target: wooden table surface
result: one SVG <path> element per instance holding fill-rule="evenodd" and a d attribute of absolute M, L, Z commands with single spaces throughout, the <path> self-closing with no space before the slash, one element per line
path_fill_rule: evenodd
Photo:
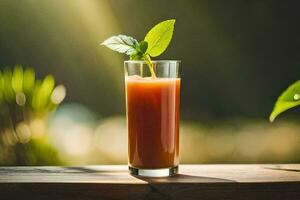
<path fill-rule="evenodd" d="M 41 199 L 39 200 L 58 199 L 126 199 L 130 200 L 141 199 L 198 199 L 203 200 L 226 199 L 230 200 L 241 199 L 264 199 L 281 200 L 286 199 L 290 200 L 295 199 L 300 200 L 300 164 L 280 164 L 276 165 L 181 165 L 179 174 L 173 177 L 163 178 L 143 178 L 130 176 L 127 170 L 127 166 L 121 165 L 84 166 L 72 167 L 0 167 L 0 199 Z"/>

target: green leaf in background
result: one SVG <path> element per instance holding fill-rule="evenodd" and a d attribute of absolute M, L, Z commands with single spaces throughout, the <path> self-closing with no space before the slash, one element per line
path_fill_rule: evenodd
<path fill-rule="evenodd" d="M 172 38 L 174 28 L 175 20 L 176 19 L 170 19 L 172 20 L 167 20 L 160 23 L 153 27 L 147 34 L 144 40 L 148 42 L 148 49 L 146 53 L 153 57 L 159 56 L 161 54 L 165 51 L 169 44 Z"/>
<path fill-rule="evenodd" d="M 15 95 L 14 91 L 12 87 L 12 73 L 11 69 L 7 66 L 6 66 L 3 71 L 3 91 L 4 97 L 6 101 L 14 101 L 15 99 Z"/>
<path fill-rule="evenodd" d="M 47 75 L 44 79 L 41 85 L 39 93 L 39 100 L 41 105 L 40 106 L 44 107 L 48 105 L 48 102 L 50 102 L 51 95 L 54 89 L 55 85 L 55 80 L 53 76 L 51 75 Z"/>
<path fill-rule="evenodd" d="M 23 85 L 23 89 L 25 93 L 25 94 L 30 95 L 32 94 L 30 94 L 34 87 L 35 81 L 35 71 L 31 68 L 26 68 L 24 71 L 24 75 L 23 80 L 24 78 Z"/>
<path fill-rule="evenodd" d="M 113 36 L 104 41 L 101 45 L 104 45 L 112 50 L 116 51 L 120 53 L 124 53 L 130 56 L 137 53 L 136 46 L 138 45 L 138 41 L 135 39 L 129 36 L 123 35 L 119 35 L 117 36 Z"/>
<path fill-rule="evenodd" d="M 12 88 L 14 89 L 15 93 L 19 93 L 23 91 L 23 69 L 21 65 L 16 65 L 14 68 L 13 72 L 12 81 Z"/>
<path fill-rule="evenodd" d="M 300 80 L 296 82 L 288 87 L 279 97 L 276 102 L 272 112 L 269 118 L 269 119 L 272 123 L 278 115 L 287 110 L 296 106 L 300 105 Z"/>
<path fill-rule="evenodd" d="M 51 95 L 53 91 L 55 85 L 55 81 L 53 76 L 51 75 L 47 75 L 42 82 L 36 82 L 35 90 L 32 102 L 32 106 L 37 110 L 41 110 L 46 109 L 50 101 Z"/>
<path fill-rule="evenodd" d="M 39 100 L 39 94 L 40 88 L 42 83 L 41 80 L 36 80 L 35 83 L 32 93 L 33 94 L 32 96 L 32 100 L 31 104 L 32 108 L 36 111 L 38 111 L 40 103 Z"/>

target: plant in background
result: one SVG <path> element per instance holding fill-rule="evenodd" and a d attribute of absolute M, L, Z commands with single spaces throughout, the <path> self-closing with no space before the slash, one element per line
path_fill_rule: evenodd
<path fill-rule="evenodd" d="M 113 36 L 104 41 L 101 45 L 104 45 L 112 50 L 128 55 L 130 58 L 130 60 L 144 60 L 147 64 L 151 73 L 152 78 L 156 78 L 151 59 L 151 57 L 156 57 L 162 54 L 167 48 L 172 38 L 175 23 L 175 19 L 172 19 L 161 22 L 155 26 L 148 32 L 143 40 L 139 42 L 132 37 L 124 35 Z"/>
<path fill-rule="evenodd" d="M 47 132 L 46 123 L 49 116 L 65 98 L 65 88 L 61 85 L 55 86 L 54 76 L 48 75 L 42 80 L 35 79 L 35 71 L 31 68 L 23 68 L 20 64 L 11 69 L 10 67 L 6 67 L 1 71 L 0 69 L 0 153 L 0 165 L 33 165 L 58 164 L 61 162 L 55 149 L 48 143 L 46 133 Z"/>
<path fill-rule="evenodd" d="M 300 80 L 296 82 L 288 87 L 279 97 L 276 102 L 272 112 L 269 118 L 269 119 L 272 123 L 278 115 L 287 110 L 296 106 L 300 105 Z"/>

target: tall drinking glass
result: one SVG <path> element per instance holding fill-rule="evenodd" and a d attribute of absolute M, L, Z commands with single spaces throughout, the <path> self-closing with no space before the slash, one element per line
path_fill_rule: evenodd
<path fill-rule="evenodd" d="M 138 176 L 159 177 L 170 176 L 176 174 L 178 170 L 179 160 L 179 133 L 180 103 L 180 73 L 179 69 L 180 61 L 170 60 L 153 61 L 153 69 L 157 77 L 152 79 L 149 68 L 144 61 L 124 61 L 125 73 L 126 101 L 127 124 L 128 130 L 128 160 L 130 173 Z"/>

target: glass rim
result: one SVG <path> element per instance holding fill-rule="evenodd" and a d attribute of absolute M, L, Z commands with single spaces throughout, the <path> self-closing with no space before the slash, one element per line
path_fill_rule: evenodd
<path fill-rule="evenodd" d="M 169 63 L 167 62 L 174 63 L 181 63 L 181 60 L 152 60 L 152 63 Z M 142 60 L 127 60 L 123 62 L 126 63 L 141 63 L 146 64 L 146 61 Z"/>

